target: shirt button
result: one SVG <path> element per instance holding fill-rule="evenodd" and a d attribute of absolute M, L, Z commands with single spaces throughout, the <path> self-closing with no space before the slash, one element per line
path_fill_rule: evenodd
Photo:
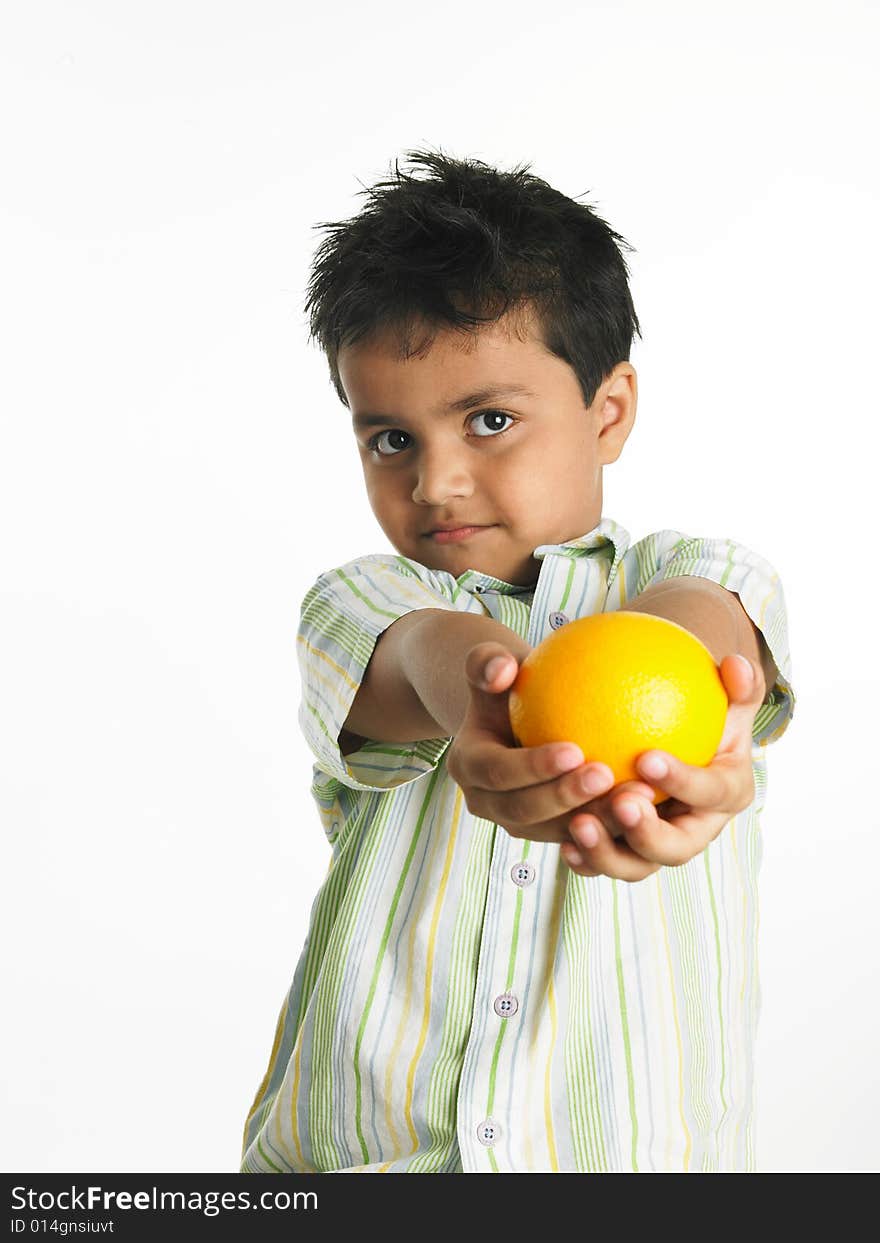
<path fill-rule="evenodd" d="M 494 1007 L 495 1011 L 500 1017 L 505 1018 L 509 1017 L 516 1013 L 518 1009 L 518 1000 L 512 993 L 505 993 L 498 996 L 494 1002 Z"/>
<path fill-rule="evenodd" d="M 485 588 L 482 585 L 478 584 L 474 586 L 474 592 L 480 594 L 484 592 Z"/>
<path fill-rule="evenodd" d="M 530 863 L 523 861 L 514 865 L 511 869 L 511 877 L 514 883 L 520 887 L 525 887 L 533 883 L 535 876 L 535 867 Z"/>
<path fill-rule="evenodd" d="M 482 1121 L 477 1128 L 477 1137 L 482 1144 L 487 1147 L 492 1147 L 500 1140 L 501 1130 L 499 1125 L 494 1119 L 489 1118 Z"/>
<path fill-rule="evenodd" d="M 555 630 L 560 628 L 566 624 L 569 620 L 568 616 L 562 612 L 557 611 L 551 613 L 548 620 L 551 628 Z"/>

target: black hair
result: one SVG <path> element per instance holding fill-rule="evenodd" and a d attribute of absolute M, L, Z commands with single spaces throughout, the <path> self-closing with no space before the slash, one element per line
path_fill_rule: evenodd
<path fill-rule="evenodd" d="M 315 251 L 305 307 L 310 323 L 309 341 L 316 340 L 327 357 L 334 386 L 343 405 L 348 405 L 337 365 L 338 350 L 388 327 L 399 333 L 401 359 L 427 352 L 440 326 L 470 333 L 507 313 L 534 307 L 545 347 L 573 368 L 589 408 L 601 383 L 617 363 L 629 359 L 634 330 L 642 337 L 627 281 L 628 270 L 620 248 L 634 249 L 589 207 L 571 199 L 528 171 L 528 163 L 504 173 L 476 159 L 455 159 L 436 151 L 406 151 L 409 164 L 429 170 L 429 177 L 417 177 L 394 161 L 393 176 L 363 191 L 368 200 L 361 212 L 348 220 L 314 225 L 329 232 Z"/>

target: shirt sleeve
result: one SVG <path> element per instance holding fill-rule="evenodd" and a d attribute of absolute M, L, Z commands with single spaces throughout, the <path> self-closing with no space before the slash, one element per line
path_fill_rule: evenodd
<path fill-rule="evenodd" d="M 780 738 L 792 719 L 795 703 L 788 635 L 787 612 L 782 584 L 774 567 L 759 554 L 729 539 L 694 538 L 675 531 L 660 531 L 639 542 L 628 552 L 627 597 L 631 598 L 655 583 L 686 575 L 706 578 L 735 593 L 747 614 L 764 638 L 778 671 L 775 685 L 770 688 L 756 716 L 753 728 L 753 744 L 764 746 Z"/>
<path fill-rule="evenodd" d="M 386 790 L 416 779 L 435 768 L 451 739 L 415 740 L 409 743 L 368 740 L 356 751 L 343 756 L 338 739 L 380 635 L 398 618 L 418 608 L 457 610 L 453 600 L 458 585 L 453 577 L 402 557 L 382 554 L 362 558 L 320 575 L 303 600 L 297 636 L 297 650 L 302 687 L 299 723 L 319 771 L 355 790 Z"/>

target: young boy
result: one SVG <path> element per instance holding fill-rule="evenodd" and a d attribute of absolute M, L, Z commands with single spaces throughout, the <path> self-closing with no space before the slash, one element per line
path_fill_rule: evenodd
<path fill-rule="evenodd" d="M 245 1124 L 242 1172 L 738 1171 L 754 1169 L 753 1058 L 759 999 L 755 942 L 766 746 L 785 730 L 793 709 L 784 599 L 777 574 L 762 557 L 732 541 L 661 530 L 637 542 L 602 512 L 602 468 L 618 459 L 634 422 L 638 382 L 628 361 L 636 318 L 617 235 L 598 216 L 521 169 L 510 173 L 432 153 L 407 153 L 428 175 L 401 172 L 374 187 L 360 215 L 331 227 L 316 256 L 307 307 L 341 401 L 350 409 L 371 508 L 397 554 L 363 556 L 321 575 L 304 599 L 297 642 L 304 690 L 299 720 L 316 759 L 312 791 L 333 855 L 313 906 L 308 937 L 278 1023 L 268 1069 Z M 643 754 L 639 780 L 614 787 L 611 771 L 567 743 L 521 749 L 511 735 L 506 702 L 521 659 L 547 635 L 573 618 L 620 608 L 676 620 L 704 642 L 718 663 L 730 702 L 724 735 L 713 762 L 695 769 L 660 751 Z M 654 807 L 656 787 L 671 797 Z"/>

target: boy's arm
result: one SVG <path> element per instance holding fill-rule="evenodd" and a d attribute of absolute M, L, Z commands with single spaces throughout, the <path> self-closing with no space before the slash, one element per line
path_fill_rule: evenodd
<path fill-rule="evenodd" d="M 666 618 L 686 628 L 703 642 L 719 666 L 726 656 L 737 654 L 745 655 L 763 671 L 765 685 L 764 695 L 775 686 L 778 671 L 761 633 L 751 620 L 742 605 L 737 594 L 708 579 L 694 576 L 679 576 L 656 583 L 626 603 L 625 611 L 638 611 Z"/>
<path fill-rule="evenodd" d="M 499 642 L 521 662 L 531 646 L 503 624 L 487 616 L 431 608 L 414 610 L 394 621 L 380 636 L 339 738 L 344 753 L 357 747 L 365 738 L 396 743 L 456 736 L 468 706 L 470 691 L 464 670 L 468 650 L 485 640 Z"/>

